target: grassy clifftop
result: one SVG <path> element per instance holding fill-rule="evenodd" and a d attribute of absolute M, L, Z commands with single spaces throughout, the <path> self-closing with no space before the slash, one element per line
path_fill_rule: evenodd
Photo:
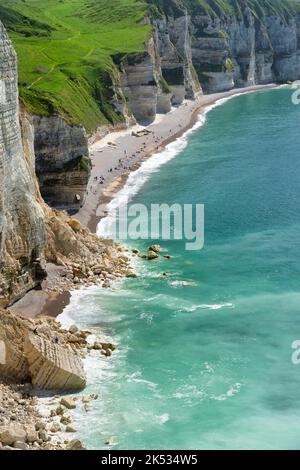
<path fill-rule="evenodd" d="M 19 58 L 19 71 L 20 95 L 30 111 L 46 115 L 57 113 L 63 116 L 70 122 L 83 124 L 88 130 L 92 130 L 97 123 L 115 122 L 121 119 L 109 103 L 112 96 L 111 85 L 111 76 L 117 73 L 111 57 L 116 54 L 139 52 L 144 50 L 144 44 L 150 32 L 150 27 L 141 23 L 148 6 L 139 0 L 12 0 L 0 0 L 0 18 L 8 30 Z"/>

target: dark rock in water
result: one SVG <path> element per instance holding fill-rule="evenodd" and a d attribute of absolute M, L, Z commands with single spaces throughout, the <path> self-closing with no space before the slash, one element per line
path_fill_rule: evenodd
<path fill-rule="evenodd" d="M 149 247 L 149 251 L 154 251 L 152 252 L 159 253 L 161 250 L 161 246 L 159 245 L 153 245 Z"/>
<path fill-rule="evenodd" d="M 154 260 L 160 257 L 159 256 L 155 251 L 150 250 L 148 253 L 148 257 L 147 255 L 148 260 Z"/>

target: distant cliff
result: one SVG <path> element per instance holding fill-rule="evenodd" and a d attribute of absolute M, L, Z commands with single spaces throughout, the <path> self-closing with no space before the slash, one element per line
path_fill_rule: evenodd
<path fill-rule="evenodd" d="M 146 123 L 154 119 L 157 112 L 167 112 L 172 105 L 179 105 L 185 98 L 193 99 L 200 90 L 204 93 L 212 93 L 226 91 L 234 88 L 275 82 L 280 83 L 300 79 L 300 15 L 286 1 L 287 9 L 281 9 L 278 2 L 260 2 L 261 8 L 250 8 L 256 3 L 251 1 L 223 2 L 229 7 L 221 10 L 214 1 L 201 2 L 201 6 L 196 0 L 173 1 L 151 0 L 152 8 L 147 18 L 153 26 L 153 34 L 147 45 L 145 54 L 124 59 L 121 69 L 123 74 L 122 88 L 130 108 L 138 121 Z"/>

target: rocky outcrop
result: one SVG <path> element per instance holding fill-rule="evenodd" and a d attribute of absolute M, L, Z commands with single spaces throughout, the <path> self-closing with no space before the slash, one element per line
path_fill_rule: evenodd
<path fill-rule="evenodd" d="M 44 215 L 38 200 L 39 196 L 34 177 L 34 162 L 30 150 L 30 137 L 27 132 L 28 128 L 24 121 L 24 149 L 22 143 L 19 116 L 16 55 L 3 27 L 0 22 L 0 162 L 0 304 L 6 305 L 10 302 L 19 298 L 29 289 L 39 284 L 45 275 L 43 268 L 43 256 L 45 239 L 44 226 Z"/>
<path fill-rule="evenodd" d="M 25 356 L 27 361 L 32 383 L 35 388 L 51 390 L 80 390 L 84 388 L 86 384 L 84 369 L 80 358 L 71 351 L 62 346 L 55 344 L 48 339 L 39 337 L 35 334 L 30 332 L 27 336 L 25 341 L 24 350 Z"/>
<path fill-rule="evenodd" d="M 79 223 L 77 219 L 71 217 L 65 212 L 58 212 L 46 207 L 46 244 L 45 255 L 48 262 L 62 267 L 64 274 L 64 279 L 60 280 L 60 284 L 65 286 L 66 289 L 81 285 L 97 284 L 106 287 L 110 287 L 110 281 L 119 277 L 134 277 L 135 273 L 130 266 L 130 256 L 124 256 L 123 249 L 111 240 L 101 239 Z M 55 289 L 60 287 L 54 284 Z"/>
<path fill-rule="evenodd" d="M 79 354 L 71 348 L 68 341 L 69 337 L 67 333 L 60 329 L 58 324 L 53 321 L 48 320 L 39 320 L 35 321 L 15 316 L 6 311 L 0 311 L 0 341 L 3 347 L 0 363 L 0 376 L 7 377 L 20 381 L 25 381 L 30 382 L 37 388 L 52 390 L 79 390 L 84 388 L 86 379 L 81 358 Z"/>
<path fill-rule="evenodd" d="M 0 383 L 0 451 L 37 450 L 84 450 L 83 444 L 77 439 L 71 438 L 71 432 L 76 432 L 72 422 L 72 418 L 68 413 L 68 408 L 60 403 L 60 398 L 53 398 L 47 407 L 43 407 L 42 415 L 36 404 L 38 405 L 34 390 L 29 383 L 19 384 L 12 382 Z M 97 398 L 96 394 L 92 397 L 88 397 L 89 400 Z M 70 439 L 66 438 L 69 433 Z M 82 401 L 87 398 L 83 397 Z"/>
<path fill-rule="evenodd" d="M 83 203 L 90 172 L 90 164 L 87 137 L 84 128 L 70 125 L 64 121 L 61 117 L 57 116 L 47 117 L 33 116 L 34 140 L 34 147 L 36 159 L 36 172 L 39 180 L 41 193 L 45 201 L 52 207 L 60 209 L 65 209 L 71 212 L 76 212 Z"/>

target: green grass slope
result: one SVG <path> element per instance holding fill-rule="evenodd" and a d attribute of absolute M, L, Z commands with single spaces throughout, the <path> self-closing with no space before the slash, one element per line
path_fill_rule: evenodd
<path fill-rule="evenodd" d="M 82 124 L 90 131 L 101 123 L 118 122 L 122 117 L 115 112 L 109 102 L 112 97 L 111 78 L 117 71 L 112 59 L 113 55 L 139 52 L 144 50 L 144 45 L 150 33 L 150 27 L 141 23 L 148 6 L 139 0 L 8 0 L 0 0 L 0 18 L 8 30 L 18 55 L 19 67 L 20 96 L 29 110 L 43 115 L 60 114 L 69 122 L 75 124 Z"/>

